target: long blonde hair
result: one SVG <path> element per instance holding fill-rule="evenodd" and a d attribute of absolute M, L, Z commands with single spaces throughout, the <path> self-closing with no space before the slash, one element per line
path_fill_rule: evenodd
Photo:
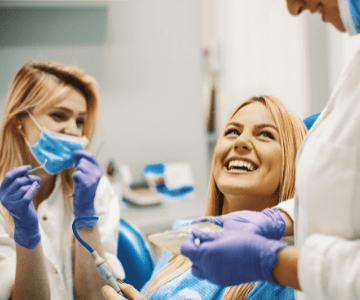
<path fill-rule="evenodd" d="M 250 98 L 241 103 L 233 112 L 226 123 L 227 125 L 235 114 L 244 106 L 254 102 L 260 102 L 264 104 L 270 112 L 279 131 L 281 147 L 282 147 L 282 173 L 279 185 L 279 202 L 292 198 L 295 191 L 295 162 L 296 154 L 307 131 L 305 126 L 301 119 L 276 97 L 270 96 L 259 96 Z M 166 264 L 154 277 L 147 285 L 145 297 L 158 288 L 191 268 L 192 264 L 190 260 L 181 255 L 173 255 Z M 224 196 L 217 187 L 214 176 L 214 159 L 209 182 L 205 216 L 214 216 L 221 215 Z M 236 286 L 227 287 L 222 300 L 245 299 L 253 287 L 254 283 L 247 283 Z M 222 136 L 225 133 L 223 129 Z M 215 146 L 215 154 L 217 148 Z"/>
<path fill-rule="evenodd" d="M 83 94 L 87 103 L 87 117 L 84 124 L 83 133 L 89 140 L 90 143 L 93 139 L 99 116 L 97 84 L 95 80 L 90 76 L 84 73 L 78 68 L 74 66 L 66 66 L 60 63 L 49 61 L 29 61 L 22 66 L 16 74 L 11 83 L 7 96 L 0 133 L 0 181 L 12 167 L 18 167 L 23 165 L 31 157 L 31 153 L 24 140 L 22 131 L 19 130 L 19 119 L 30 111 L 43 109 L 60 101 L 62 95 L 66 94 L 70 88 L 75 88 Z M 61 178 L 63 194 L 68 195 L 73 192 L 73 183 L 72 174 L 75 168 L 69 168 L 61 172 Z M 11 232 L 13 235 L 13 220 L 5 208 L 0 206 L 1 212 L 4 216 Z M 70 198 L 64 197 L 66 211 L 69 215 L 72 211 L 72 203 Z"/>

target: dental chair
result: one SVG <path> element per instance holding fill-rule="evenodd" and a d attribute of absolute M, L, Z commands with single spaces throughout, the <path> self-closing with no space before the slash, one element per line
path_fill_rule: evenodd
<path fill-rule="evenodd" d="M 118 238 L 117 257 L 123 266 L 125 273 L 125 277 L 124 282 L 132 285 L 139 291 L 150 278 L 154 267 L 153 252 L 151 247 L 137 228 L 123 219 L 120 219 L 119 226 Z"/>
<path fill-rule="evenodd" d="M 307 130 L 311 130 L 310 129 L 317 119 L 319 117 L 320 113 L 316 113 L 304 119 L 303 121 L 307 128 Z"/>

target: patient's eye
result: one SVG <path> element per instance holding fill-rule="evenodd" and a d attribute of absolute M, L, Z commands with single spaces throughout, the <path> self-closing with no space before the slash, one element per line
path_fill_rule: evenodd
<path fill-rule="evenodd" d="M 273 134 L 268 131 L 263 131 L 257 136 L 259 136 L 272 139 L 274 140 L 275 139 Z"/>
<path fill-rule="evenodd" d="M 228 129 L 225 133 L 225 136 L 234 135 L 240 135 L 240 134 L 239 130 L 232 128 Z"/>

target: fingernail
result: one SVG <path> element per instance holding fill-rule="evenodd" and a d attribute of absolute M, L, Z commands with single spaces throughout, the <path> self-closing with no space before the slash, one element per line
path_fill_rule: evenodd
<path fill-rule="evenodd" d="M 125 282 L 118 278 L 116 279 L 118 283 L 119 281 L 120 284 L 124 284 Z"/>

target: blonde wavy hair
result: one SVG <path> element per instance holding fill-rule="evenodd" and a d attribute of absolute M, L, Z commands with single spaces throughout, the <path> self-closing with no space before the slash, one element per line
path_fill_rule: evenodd
<path fill-rule="evenodd" d="M 5 109 L 3 115 L 3 120 L 0 131 L 0 180 L 2 181 L 6 173 L 13 167 L 18 167 L 24 165 L 26 161 L 30 161 L 31 153 L 24 140 L 23 133 L 19 129 L 19 122 L 22 116 L 27 115 L 27 111 L 37 111 L 56 104 L 74 87 L 83 94 L 87 103 L 87 116 L 83 128 L 83 134 L 92 142 L 99 117 L 99 99 L 97 89 L 97 82 L 90 76 L 84 73 L 77 66 L 67 66 L 60 63 L 49 61 L 29 61 L 22 66 L 18 71 L 12 81 L 7 95 Z M 66 169 L 61 172 L 61 182 L 63 191 L 63 195 L 70 195 L 73 191 L 73 180 L 72 175 L 75 167 Z M 13 219 L 4 207 L 0 206 L 1 212 L 4 216 L 9 227 L 12 236 L 14 227 Z M 64 204 L 67 215 L 72 213 L 72 198 L 64 197 Z"/>
<path fill-rule="evenodd" d="M 226 123 L 228 124 L 238 110 L 247 105 L 254 102 L 259 102 L 264 104 L 270 112 L 279 131 L 281 147 L 282 147 L 282 173 L 279 185 L 279 197 L 278 202 L 284 201 L 293 197 L 295 190 L 295 162 L 296 154 L 307 132 L 306 128 L 302 120 L 277 98 L 272 96 L 261 96 L 250 98 L 241 103 L 233 112 Z M 146 297 L 161 286 L 190 269 L 192 265 L 191 261 L 187 258 L 181 255 L 173 255 L 162 269 L 161 268 L 146 285 Z M 216 216 L 222 214 L 222 210 L 224 195 L 221 193 L 216 184 L 213 171 L 214 167 L 214 159 L 209 182 L 205 216 Z M 227 287 L 221 300 L 245 299 L 253 287 L 254 283 L 252 282 L 235 286 Z M 221 135 L 225 134 L 224 129 Z M 215 146 L 215 154 L 217 148 Z"/>

